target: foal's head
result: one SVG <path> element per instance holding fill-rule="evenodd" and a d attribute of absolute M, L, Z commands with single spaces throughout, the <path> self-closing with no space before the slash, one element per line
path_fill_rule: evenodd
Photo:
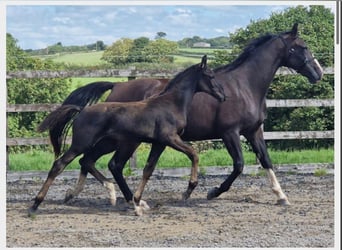
<path fill-rule="evenodd" d="M 167 92 L 171 91 L 175 89 L 181 90 L 183 93 L 185 89 L 190 89 L 195 92 L 205 92 L 215 97 L 220 101 L 224 101 L 226 97 L 222 86 L 215 79 L 214 73 L 211 69 L 207 67 L 207 57 L 205 54 L 202 58 L 201 63 L 192 66 L 177 74 L 168 84 L 165 88 L 160 94 L 161 95 Z"/>
<path fill-rule="evenodd" d="M 299 37 L 298 32 L 298 24 L 294 24 L 294 25 L 291 31 L 284 33 L 279 35 L 279 37 L 283 42 L 285 46 L 285 58 L 283 61 L 283 66 L 291 68 L 295 70 L 299 73 L 307 77 L 310 82 L 314 83 L 322 79 L 323 73 L 322 68 L 309 49 L 304 41 Z"/>
<path fill-rule="evenodd" d="M 219 100 L 220 102 L 225 101 L 226 96 L 223 89 L 222 85 L 215 80 L 215 78 L 214 71 L 207 67 L 207 57 L 206 55 L 202 57 L 202 60 L 200 64 L 198 64 L 199 70 L 200 68 L 200 73 L 199 82 L 198 82 L 196 91 L 201 92 L 205 92 L 213 96 Z"/>

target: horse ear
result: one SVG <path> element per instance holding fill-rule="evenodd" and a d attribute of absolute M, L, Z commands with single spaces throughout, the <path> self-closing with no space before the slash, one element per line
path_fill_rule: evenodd
<path fill-rule="evenodd" d="M 207 65 L 207 55 L 204 55 L 202 58 L 202 60 L 200 66 L 201 68 L 205 68 Z"/>
<path fill-rule="evenodd" d="M 295 23 L 292 28 L 291 33 L 292 36 L 297 36 L 298 32 L 298 23 Z"/>

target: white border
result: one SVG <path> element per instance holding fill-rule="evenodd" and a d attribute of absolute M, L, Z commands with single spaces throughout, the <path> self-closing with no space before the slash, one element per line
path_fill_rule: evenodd
<path fill-rule="evenodd" d="M 6 83 L 6 58 L 6 6 L 19 5 L 161 5 L 237 5 L 329 5 L 335 10 L 334 12 L 336 15 L 336 1 L 90 1 L 29 1 L 12 1 L 6 0 L 0 2 L 0 54 L 4 55 L 0 62 L 0 78 L 2 83 Z M 341 181 L 340 162 L 340 156 L 341 144 L 340 139 L 341 133 L 341 120 L 340 116 L 341 108 L 340 86 L 341 82 L 341 73 L 340 69 L 341 65 L 340 51 L 341 43 L 341 34 L 340 32 L 339 45 L 336 45 L 336 37 L 335 38 L 335 125 L 335 211 L 335 249 L 340 249 L 341 245 L 340 232 L 341 207 L 340 200 Z M 0 146 L 2 150 L 6 148 L 6 88 L 5 84 L 0 84 L 0 102 L 2 114 L 0 121 L 0 130 L 5 138 L 0 141 Z M 1 248 L 6 248 L 6 199 L 3 200 L 0 206 L 1 219 L 0 235 L 0 244 Z M 1 167 L 0 178 L 0 190 L 2 197 L 6 198 L 6 151 L 1 150 L 0 155 Z M 335 28 L 338 21 L 341 29 L 341 20 L 335 20 Z M 336 36 L 336 28 L 335 35 Z"/>

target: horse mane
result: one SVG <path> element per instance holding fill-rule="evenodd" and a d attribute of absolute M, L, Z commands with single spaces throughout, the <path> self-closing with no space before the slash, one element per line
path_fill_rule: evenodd
<path fill-rule="evenodd" d="M 231 63 L 227 65 L 224 65 L 219 67 L 214 70 L 216 72 L 220 70 L 230 71 L 235 69 L 241 65 L 243 63 L 251 56 L 255 53 L 256 49 L 265 43 L 277 37 L 278 37 L 278 35 L 270 34 L 266 34 L 264 35 L 254 39 L 246 46 L 241 54 Z M 279 35 L 289 34 L 290 32 L 289 30 L 288 32 L 284 32 Z"/>
<path fill-rule="evenodd" d="M 188 72 L 194 70 L 194 68 L 199 67 L 200 64 L 196 64 L 192 66 L 183 71 L 179 72 L 175 77 L 168 82 L 163 91 L 162 91 L 157 95 L 160 96 L 166 93 L 165 92 L 169 91 L 173 86 L 174 85 L 180 81 L 180 79 L 184 77 L 184 75 L 188 74 Z"/>

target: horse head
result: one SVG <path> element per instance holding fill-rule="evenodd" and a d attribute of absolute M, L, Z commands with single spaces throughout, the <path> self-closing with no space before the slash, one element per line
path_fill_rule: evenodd
<path fill-rule="evenodd" d="M 279 35 L 279 37 L 283 42 L 285 46 L 286 52 L 285 50 L 285 55 L 282 66 L 285 66 L 293 69 L 304 76 L 307 77 L 310 83 L 315 83 L 322 79 L 323 73 L 322 68 L 319 63 L 315 58 L 304 41 L 304 40 L 299 37 L 298 30 L 298 25 L 299 24 L 295 23 L 291 31 L 284 33 Z"/>
<path fill-rule="evenodd" d="M 204 55 L 200 64 L 199 65 L 200 70 L 201 68 L 202 75 L 201 79 L 202 79 L 197 86 L 197 91 L 205 92 L 215 97 L 221 102 L 225 101 L 226 100 L 226 96 L 223 88 L 222 85 L 215 80 L 215 75 L 213 70 L 207 67 L 207 57 L 208 56 Z"/>

